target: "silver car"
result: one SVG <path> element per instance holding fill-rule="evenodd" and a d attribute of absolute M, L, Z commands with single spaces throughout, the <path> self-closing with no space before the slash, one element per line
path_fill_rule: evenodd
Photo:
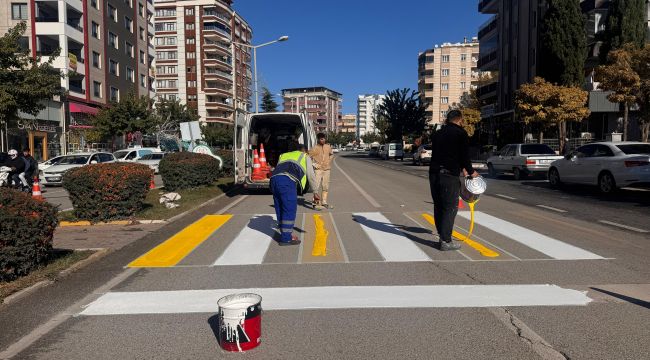
<path fill-rule="evenodd" d="M 115 157 L 110 153 L 97 152 L 99 153 L 77 153 L 63 156 L 59 162 L 42 171 L 42 185 L 61 185 L 64 173 L 73 168 L 79 167 L 91 164 L 111 162 L 115 162 Z"/>
<path fill-rule="evenodd" d="M 562 156 L 557 155 L 554 150 L 547 145 L 543 144 L 509 144 L 502 148 L 500 152 L 487 159 L 487 164 L 490 175 L 494 177 L 502 173 L 513 173 L 515 179 L 520 180 L 526 176 L 537 174 L 546 174 L 550 168 L 550 164 L 554 161 L 562 158 Z"/>
<path fill-rule="evenodd" d="M 166 153 L 159 152 L 155 152 L 155 153 L 146 154 L 136 161 L 138 163 L 147 165 L 153 170 L 154 170 L 155 175 L 159 173 L 159 164 L 160 162 L 166 154 Z"/>

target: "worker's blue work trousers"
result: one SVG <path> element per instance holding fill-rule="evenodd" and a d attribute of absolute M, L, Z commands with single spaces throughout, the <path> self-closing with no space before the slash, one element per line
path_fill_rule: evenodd
<path fill-rule="evenodd" d="M 281 233 L 280 242 L 290 242 L 292 239 L 292 234 L 296 216 L 297 208 L 297 186 L 296 182 L 287 176 L 274 176 L 270 182 L 270 188 L 273 194 L 274 204 L 279 229 Z"/>

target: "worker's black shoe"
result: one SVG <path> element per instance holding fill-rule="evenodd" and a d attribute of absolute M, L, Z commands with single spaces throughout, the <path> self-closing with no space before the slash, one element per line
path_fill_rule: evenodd
<path fill-rule="evenodd" d="M 461 245 L 458 243 L 453 241 L 453 240 L 448 242 L 440 240 L 440 250 L 443 251 L 448 251 L 459 250 L 461 249 Z"/>
<path fill-rule="evenodd" d="M 301 240 L 299 240 L 295 239 L 297 240 L 293 240 L 286 242 L 280 241 L 277 243 L 281 246 L 286 246 L 297 245 L 301 244 Z"/>

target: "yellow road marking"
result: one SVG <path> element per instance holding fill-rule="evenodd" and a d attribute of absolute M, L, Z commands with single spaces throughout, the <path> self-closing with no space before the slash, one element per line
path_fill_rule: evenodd
<path fill-rule="evenodd" d="M 313 217 L 315 226 L 315 238 L 312 252 L 312 256 L 327 256 L 327 240 L 329 233 L 325 228 L 325 224 L 320 215 L 314 213 Z"/>
<path fill-rule="evenodd" d="M 207 215 L 184 229 L 153 249 L 143 255 L 129 264 L 128 267 L 171 267 L 178 263 L 231 218 L 233 215 Z"/>
<path fill-rule="evenodd" d="M 452 233 L 453 237 L 464 242 L 469 246 L 476 250 L 482 255 L 486 257 L 497 257 L 501 255 L 493 250 L 488 248 L 483 245 L 468 238 L 464 235 L 454 230 Z M 421 216 L 435 227 L 435 219 L 430 215 L 425 213 Z"/>

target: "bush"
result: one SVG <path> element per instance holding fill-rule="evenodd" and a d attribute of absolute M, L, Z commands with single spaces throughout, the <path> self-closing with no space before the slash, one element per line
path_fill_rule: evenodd
<path fill-rule="evenodd" d="M 159 172 L 161 176 L 166 190 L 171 191 L 209 185 L 216 181 L 220 175 L 218 160 L 209 155 L 187 152 L 167 154 L 160 162 L 159 167 Z"/>
<path fill-rule="evenodd" d="M 8 188 L 0 188 L 0 281 L 8 281 L 27 274 L 36 267 L 47 259 L 52 248 L 52 242 L 54 231 L 57 225 L 57 209 L 49 203 L 42 201 L 34 200 L 30 195 Z"/>
<path fill-rule="evenodd" d="M 138 211 L 142 209 L 149 187 L 153 172 L 148 166 L 142 164 L 126 163 L 102 163 L 72 169 L 66 172 L 63 178 L 63 186 L 70 194 L 70 198 L 74 207 L 74 214 L 77 218 L 97 222 L 108 221 L 132 217 Z"/>
<path fill-rule="evenodd" d="M 214 153 L 223 159 L 223 166 L 221 170 L 221 177 L 230 177 L 234 176 L 234 172 L 233 151 L 231 150 L 218 150 L 214 152 Z"/>

